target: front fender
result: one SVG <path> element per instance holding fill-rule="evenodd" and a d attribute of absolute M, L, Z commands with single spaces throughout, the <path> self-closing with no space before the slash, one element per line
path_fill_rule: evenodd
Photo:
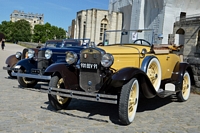
<path fill-rule="evenodd" d="M 37 67 L 37 62 L 35 60 L 31 59 L 23 59 L 19 61 L 18 62 L 16 65 L 16 66 L 20 66 L 20 68 L 24 68 L 26 71 L 26 73 L 31 73 L 31 69 L 34 68 L 36 69 Z"/>
<path fill-rule="evenodd" d="M 145 97 L 150 98 L 154 97 L 155 95 L 156 97 L 156 92 L 151 82 L 145 72 L 140 69 L 132 67 L 128 67 L 126 68 L 120 69 L 117 73 L 112 76 L 112 80 L 116 82 L 117 81 L 123 81 L 123 83 L 125 83 L 129 81 L 133 78 L 134 78 L 134 77 L 138 79 L 140 87 L 142 91 L 145 96 Z"/>
<path fill-rule="evenodd" d="M 53 75 L 58 74 L 63 78 L 65 86 L 65 88 L 70 89 L 77 89 L 79 86 L 79 82 L 78 78 L 79 78 L 78 70 L 76 69 L 74 68 L 76 67 L 70 66 L 66 63 L 55 63 L 51 65 L 45 70 L 44 76 L 45 75 Z"/>
<path fill-rule="evenodd" d="M 158 57 L 152 56 L 148 56 L 146 57 L 145 57 L 141 65 L 141 70 L 144 70 L 142 71 L 147 72 L 147 68 L 149 63 L 151 60 L 151 59 L 156 58 Z"/>
<path fill-rule="evenodd" d="M 20 60 L 18 59 L 17 59 L 15 55 L 11 55 L 7 58 L 5 63 L 9 65 L 11 67 L 12 67 Z"/>

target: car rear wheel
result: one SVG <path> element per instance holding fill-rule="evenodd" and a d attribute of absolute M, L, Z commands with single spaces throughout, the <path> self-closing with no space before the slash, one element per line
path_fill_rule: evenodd
<path fill-rule="evenodd" d="M 49 102 L 52 107 L 57 110 L 66 109 L 70 103 L 71 99 L 71 98 L 66 97 L 62 97 L 58 95 L 56 95 L 48 94 L 48 96 Z M 52 77 L 49 83 L 50 88 L 51 87 L 60 88 L 65 88 L 63 78 L 60 77 L 56 75 Z"/>
<path fill-rule="evenodd" d="M 119 118 L 121 123 L 125 125 L 128 125 L 133 122 L 136 112 L 138 104 L 139 96 L 139 84 L 137 79 L 135 78 L 134 78 L 129 81 L 129 82 L 124 85 L 123 85 L 120 96 L 119 103 Z"/>
<path fill-rule="evenodd" d="M 160 87 L 161 81 L 161 77 L 162 79 L 161 74 L 161 67 L 159 62 L 157 58 L 152 58 L 149 63 L 147 67 L 147 75 L 149 78 L 156 91 L 158 91 Z"/>
<path fill-rule="evenodd" d="M 37 83 L 38 81 L 36 79 L 32 79 L 23 77 L 17 77 L 19 83 L 22 87 L 26 87 L 30 88 L 34 87 Z M 19 68 L 18 73 L 25 73 L 25 70 L 20 69 Z"/>
<path fill-rule="evenodd" d="M 191 81 L 189 73 L 187 71 L 184 73 L 182 85 L 182 90 L 181 91 L 177 93 L 177 97 L 179 101 L 183 102 L 188 100 L 190 95 L 191 89 Z"/>

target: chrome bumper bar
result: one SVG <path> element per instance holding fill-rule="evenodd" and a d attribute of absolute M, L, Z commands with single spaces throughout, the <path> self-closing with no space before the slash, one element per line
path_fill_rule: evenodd
<path fill-rule="evenodd" d="M 109 95 L 105 94 L 93 93 L 78 91 L 73 90 L 63 89 L 45 86 L 41 86 L 42 89 L 40 91 L 44 93 L 52 94 L 53 95 L 57 95 L 65 97 L 79 99 L 91 101 L 107 103 L 113 104 L 117 104 L 117 95 Z"/>
<path fill-rule="evenodd" d="M 17 73 L 13 72 L 12 73 L 11 72 L 12 76 L 23 77 L 28 78 L 39 79 L 46 80 L 50 80 L 51 78 L 51 76 L 35 75 L 33 74 Z"/>

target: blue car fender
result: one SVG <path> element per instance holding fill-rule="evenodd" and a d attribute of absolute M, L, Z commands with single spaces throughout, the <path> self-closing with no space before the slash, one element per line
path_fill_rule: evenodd
<path fill-rule="evenodd" d="M 35 68 L 36 70 L 37 66 L 37 62 L 35 60 L 31 59 L 23 59 L 21 60 L 17 63 L 15 67 L 18 68 L 25 69 L 26 71 L 26 73 L 31 73 L 31 69 Z"/>

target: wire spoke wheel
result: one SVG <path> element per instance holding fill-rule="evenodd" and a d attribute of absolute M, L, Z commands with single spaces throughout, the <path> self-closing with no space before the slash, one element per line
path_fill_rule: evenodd
<path fill-rule="evenodd" d="M 156 91 L 158 91 L 160 87 L 161 81 L 161 67 L 159 62 L 157 58 L 153 58 L 149 63 L 147 69 L 147 75 L 149 78 Z"/>
<path fill-rule="evenodd" d="M 71 98 L 59 96 L 59 95 L 48 94 L 49 102 L 52 107 L 57 110 L 66 109 L 70 103 L 71 99 Z M 54 75 L 51 79 L 49 85 L 51 87 L 53 87 L 61 89 L 65 89 L 65 86 L 63 78 L 57 75 Z"/>
<path fill-rule="evenodd" d="M 123 85 L 120 96 L 119 103 L 119 114 L 120 122 L 125 125 L 127 125 L 133 122 L 133 121 L 135 117 L 136 112 L 138 104 L 139 96 L 139 84 L 137 79 L 135 78 L 134 78 L 129 81 L 129 82 L 124 85 Z"/>
<path fill-rule="evenodd" d="M 182 90 L 181 91 L 177 93 L 177 97 L 179 101 L 184 102 L 182 101 L 187 101 L 189 98 L 191 90 L 191 81 L 189 73 L 186 71 L 184 74 L 182 84 Z"/>

